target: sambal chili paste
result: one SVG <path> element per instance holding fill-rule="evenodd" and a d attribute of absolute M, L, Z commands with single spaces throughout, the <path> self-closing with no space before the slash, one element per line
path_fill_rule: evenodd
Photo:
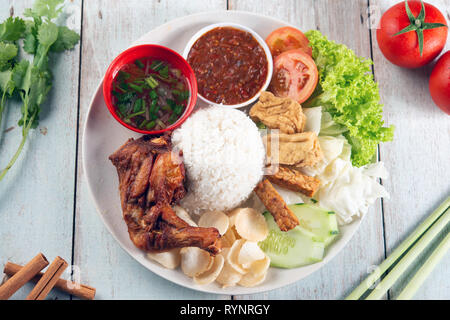
<path fill-rule="evenodd" d="M 268 61 L 264 50 L 254 37 L 248 32 L 230 27 L 218 27 L 207 32 L 196 41 L 189 52 L 187 61 L 193 69 L 197 79 L 199 94 L 208 100 L 219 104 L 230 105 L 238 104 L 247 101 L 257 94 L 264 84 L 267 78 L 268 68 Z"/>

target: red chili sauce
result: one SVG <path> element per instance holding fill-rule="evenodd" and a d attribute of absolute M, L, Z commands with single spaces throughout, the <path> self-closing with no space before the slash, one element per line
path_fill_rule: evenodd
<path fill-rule="evenodd" d="M 187 61 L 193 69 L 197 79 L 199 94 L 208 100 L 219 104 L 230 105 L 238 104 L 247 101 L 257 94 L 264 84 L 267 78 L 268 70 L 268 61 L 264 50 L 254 37 L 248 32 L 230 27 L 218 27 L 207 32 L 196 41 L 189 52 Z"/>

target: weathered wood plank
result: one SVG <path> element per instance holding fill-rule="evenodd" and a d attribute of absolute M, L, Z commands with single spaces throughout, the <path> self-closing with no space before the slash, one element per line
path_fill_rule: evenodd
<path fill-rule="evenodd" d="M 428 79 L 432 69 L 432 65 L 414 70 L 409 70 L 395 66 L 385 59 L 378 47 L 375 28 L 372 32 L 375 76 L 380 85 L 381 100 L 385 105 L 385 117 L 387 125 L 394 124 L 396 128 L 394 141 L 380 146 L 380 155 L 390 173 L 390 179 L 383 182 L 391 195 L 391 199 L 384 201 L 385 228 L 387 251 L 390 252 L 428 215 L 450 194 L 450 126 L 449 117 L 434 105 L 428 90 Z M 416 295 L 415 299 L 450 299 L 450 255 L 447 255 L 430 276 Z M 371 1 L 375 15 L 381 16 L 389 7 L 399 1 L 393 0 Z M 437 7 L 450 21 L 450 0 L 428 0 L 427 2 Z M 395 298 L 410 278 L 406 275 L 391 291 L 391 297 Z M 450 43 L 447 42 L 445 51 L 450 49 Z M 414 272 L 416 268 L 408 271 Z"/>
<path fill-rule="evenodd" d="M 261 294 L 249 296 L 237 296 L 238 299 L 336 299 L 344 298 L 361 280 L 366 277 L 372 265 L 384 259 L 384 251 L 381 204 L 379 200 L 369 212 L 368 215 L 362 223 L 358 232 L 342 252 L 323 268 L 307 278 L 287 287 Z M 349 1 L 345 0 L 313 1 L 283 1 L 282 4 L 272 1 L 230 0 L 229 9 L 251 11 L 283 20 L 295 25 L 301 30 L 318 29 L 334 41 L 345 44 L 352 49 L 359 55 L 370 58 L 370 43 L 369 30 L 366 26 L 367 14 L 367 1 L 363 0 Z"/>
<path fill-rule="evenodd" d="M 98 291 L 97 299 L 205 299 L 230 298 L 229 296 L 218 296 L 206 294 L 183 288 L 159 277 L 142 266 L 121 249 L 119 245 L 109 233 L 100 220 L 88 191 L 85 177 L 82 168 L 81 151 L 82 131 L 90 100 L 110 61 L 120 52 L 145 33 L 162 24 L 177 17 L 208 10 L 226 9 L 226 0 L 210 1 L 193 0 L 183 1 L 176 0 L 166 1 L 149 1 L 135 0 L 131 1 L 109 0 L 100 1 L 85 1 L 83 19 L 83 53 L 81 75 L 81 109 L 80 113 L 78 170 L 75 247 L 75 262 L 80 268 L 82 281 L 96 287 Z M 118 141 L 119 146 L 123 141 Z"/>
<path fill-rule="evenodd" d="M 43 106 L 39 127 L 30 132 L 28 142 L 18 161 L 0 184 L 0 267 L 3 271 L 3 265 L 8 260 L 18 263 L 24 264 L 39 252 L 43 252 L 52 261 L 58 254 L 71 263 L 74 197 L 76 134 L 78 91 L 79 57 L 79 44 L 74 50 L 52 57 L 53 88 L 48 99 Z M 16 126 L 20 116 L 19 104 L 11 104 L 8 109 L 5 123 L 1 126 L 0 151 L 0 168 L 4 167 L 19 145 L 21 137 L 21 127 Z M 1 1 L 0 6 L 0 20 L 7 18 L 12 13 L 21 17 L 24 9 L 32 6 L 33 0 L 23 0 L 21 1 Z M 71 2 L 65 9 L 71 15 L 69 19 L 70 27 L 79 30 L 81 21 L 80 0 Z M 12 298 L 23 299 L 32 287 L 29 283 Z M 52 292 L 47 299 L 69 299 L 68 295 L 58 292 Z M 14 129 L 6 133 L 2 130 L 12 127 Z"/>

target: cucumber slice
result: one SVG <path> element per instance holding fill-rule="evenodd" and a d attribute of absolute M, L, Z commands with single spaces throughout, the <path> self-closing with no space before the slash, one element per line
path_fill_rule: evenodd
<path fill-rule="evenodd" d="M 293 268 L 313 263 L 322 260 L 324 254 L 325 244 L 323 241 L 319 241 L 314 233 L 300 226 L 297 227 L 287 232 L 282 232 L 269 212 L 265 212 L 265 217 L 269 227 L 269 235 L 265 240 L 259 243 L 260 248 L 271 258 L 271 266 L 283 268 Z"/>
<path fill-rule="evenodd" d="M 329 211 L 320 207 L 316 205 L 306 204 L 302 203 L 288 206 L 294 213 L 300 221 L 300 226 L 307 230 L 311 232 L 315 235 L 314 240 L 325 242 L 325 246 L 328 246 L 336 237 L 339 232 L 337 220 L 336 215 L 333 211 Z"/>

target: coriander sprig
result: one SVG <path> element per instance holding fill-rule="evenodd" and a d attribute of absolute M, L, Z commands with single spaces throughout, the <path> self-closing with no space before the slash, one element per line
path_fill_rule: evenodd
<path fill-rule="evenodd" d="M 17 160 L 26 142 L 30 129 L 37 128 L 41 107 L 52 87 L 52 74 L 49 66 L 50 52 L 60 52 L 71 49 L 78 43 L 80 36 L 74 31 L 64 26 L 58 26 L 53 21 L 62 13 L 64 0 L 35 0 L 33 7 L 25 10 L 24 16 L 31 19 L 22 19 L 18 17 L 6 19 L 0 26 L 0 125 L 2 120 L 2 115 L 9 101 L 13 99 L 18 99 L 22 102 L 21 111 L 22 116 L 18 123 L 22 128 L 22 140 L 17 150 L 5 168 L 0 171 L 0 182 Z M 20 39 L 23 39 L 23 50 L 33 56 L 33 60 L 18 59 Z"/>

